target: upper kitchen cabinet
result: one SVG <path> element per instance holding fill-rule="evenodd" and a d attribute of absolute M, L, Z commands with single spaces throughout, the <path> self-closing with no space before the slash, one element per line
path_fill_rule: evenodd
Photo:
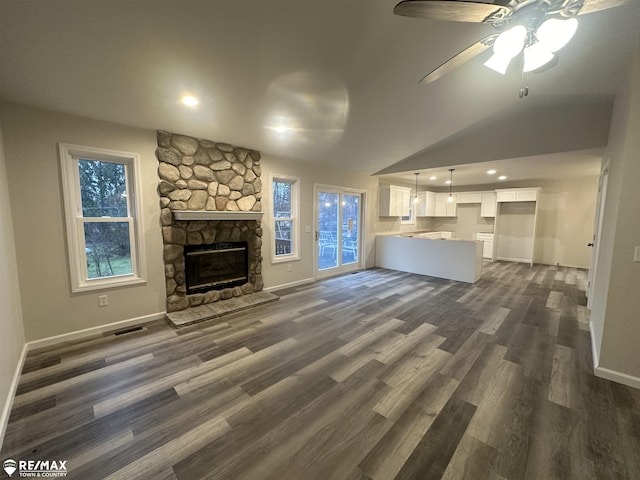
<path fill-rule="evenodd" d="M 394 217 L 409 216 L 410 214 L 411 188 L 403 187 L 392 185 L 380 185 L 379 189 L 380 193 L 379 198 L 379 216 L 387 216 Z"/>
<path fill-rule="evenodd" d="M 456 194 L 456 204 L 468 204 L 481 203 L 482 199 L 482 192 L 461 192 Z"/>
<path fill-rule="evenodd" d="M 537 188 L 517 188 L 511 189 L 496 190 L 497 194 L 497 202 L 518 202 L 537 201 L 538 192 L 541 189 Z"/>
<path fill-rule="evenodd" d="M 495 192 L 486 192 L 481 194 L 481 217 L 496 217 L 496 198 L 497 196 Z"/>
<path fill-rule="evenodd" d="M 416 209 L 416 216 L 421 217 L 431 217 L 435 216 L 435 193 L 426 191 L 419 191 L 418 194 L 418 201 Z"/>
<path fill-rule="evenodd" d="M 448 201 L 449 195 L 448 193 L 435 193 L 435 217 L 457 217 L 457 210 L 456 197 L 457 196 L 453 195 L 453 201 L 450 202 Z"/>

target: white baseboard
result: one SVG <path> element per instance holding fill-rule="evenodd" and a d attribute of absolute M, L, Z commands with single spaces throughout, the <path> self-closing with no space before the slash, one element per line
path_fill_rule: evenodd
<path fill-rule="evenodd" d="M 640 378 L 599 366 L 599 353 L 596 348 L 593 332 L 593 322 L 589 322 L 592 349 L 594 376 L 622 384 L 635 388 L 640 389 Z"/>
<path fill-rule="evenodd" d="M 596 347 L 595 341 L 594 328 L 593 323 L 590 318 L 589 323 L 589 327 L 591 340 L 592 352 L 593 363 L 594 373 L 599 364 L 599 352 Z"/>
<path fill-rule="evenodd" d="M 640 378 L 598 366 L 594 368 L 594 372 L 595 376 L 608 380 L 623 384 L 635 388 L 640 389 Z"/>
<path fill-rule="evenodd" d="M 2 447 L 13 403 L 26 357 L 28 350 L 27 344 L 25 343 L 16 367 L 8 393 L 4 403 L 2 411 L 0 415 L 0 450 Z"/>
<path fill-rule="evenodd" d="M 266 288 L 262 289 L 265 291 L 270 292 L 303 285 L 317 281 L 315 278 L 309 278 L 301 280 L 297 281 L 279 285 Z"/>
<path fill-rule="evenodd" d="M 146 323 L 157 320 L 162 320 L 165 316 L 165 312 L 159 312 L 151 314 L 89 328 L 37 340 L 27 342 L 26 346 L 29 351 L 36 349 L 51 346 L 60 343 L 84 338 L 100 334 L 106 332 Z"/>

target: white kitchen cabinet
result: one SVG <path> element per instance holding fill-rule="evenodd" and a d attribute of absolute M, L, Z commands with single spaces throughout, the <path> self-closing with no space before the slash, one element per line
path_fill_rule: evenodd
<path fill-rule="evenodd" d="M 416 216 L 421 217 L 431 217 L 435 216 L 435 193 L 426 191 L 422 191 L 418 193 L 418 202 L 416 210 Z"/>
<path fill-rule="evenodd" d="M 517 189 L 511 189 L 497 190 L 497 202 L 516 202 L 537 201 L 537 199 L 539 188 L 521 188 Z"/>
<path fill-rule="evenodd" d="M 482 192 L 460 192 L 456 194 L 456 204 L 464 204 L 481 203 Z"/>
<path fill-rule="evenodd" d="M 482 199 L 482 193 L 480 192 L 471 192 L 467 195 L 469 195 L 468 199 L 468 203 L 481 203 Z"/>
<path fill-rule="evenodd" d="M 448 201 L 449 195 L 448 193 L 435 193 L 435 217 L 453 217 L 457 216 L 457 210 L 456 197 L 454 194 L 452 203 Z"/>
<path fill-rule="evenodd" d="M 403 187 L 392 185 L 380 185 L 379 210 L 379 216 L 389 216 L 394 217 L 409 216 L 410 212 L 411 190 L 410 188 Z"/>
<path fill-rule="evenodd" d="M 481 193 L 481 217 L 496 217 L 496 193 L 492 192 Z"/>
<path fill-rule="evenodd" d="M 462 192 L 464 193 L 457 193 L 456 196 L 456 200 L 458 204 L 463 204 L 470 203 L 469 200 L 469 195 L 470 194 Z"/>
<path fill-rule="evenodd" d="M 494 234 L 484 233 L 476 233 L 476 239 L 483 242 L 483 258 L 488 259 L 492 259 L 493 255 L 493 250 Z"/>

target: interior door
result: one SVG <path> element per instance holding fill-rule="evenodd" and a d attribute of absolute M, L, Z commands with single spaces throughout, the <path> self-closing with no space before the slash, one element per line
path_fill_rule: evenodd
<path fill-rule="evenodd" d="M 608 180 L 608 170 L 605 170 L 602 174 L 600 178 L 599 190 L 597 200 L 594 227 L 594 231 L 592 240 L 588 245 L 593 248 L 588 275 L 588 283 L 586 292 L 587 300 L 587 307 L 591 309 L 592 290 L 595 278 L 596 278 L 600 243 L 599 240 L 601 238 L 604 216 L 604 210 Z"/>
<path fill-rule="evenodd" d="M 362 192 L 356 192 L 336 187 L 316 186 L 315 191 L 316 244 L 315 255 L 315 270 L 317 279 L 351 271 L 361 268 L 362 222 Z"/>

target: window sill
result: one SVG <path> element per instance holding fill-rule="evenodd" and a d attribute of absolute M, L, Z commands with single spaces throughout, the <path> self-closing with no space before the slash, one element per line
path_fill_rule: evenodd
<path fill-rule="evenodd" d="M 143 284 L 147 283 L 146 279 L 135 276 L 125 276 L 121 277 L 117 277 L 109 279 L 99 279 L 86 281 L 72 287 L 72 293 L 80 293 L 89 291 L 102 290 L 113 288 L 123 287 Z"/>
<path fill-rule="evenodd" d="M 293 254 L 289 255 L 283 255 L 276 257 L 272 257 L 271 262 L 271 264 L 277 264 L 300 260 L 300 256 L 296 254 Z"/>

